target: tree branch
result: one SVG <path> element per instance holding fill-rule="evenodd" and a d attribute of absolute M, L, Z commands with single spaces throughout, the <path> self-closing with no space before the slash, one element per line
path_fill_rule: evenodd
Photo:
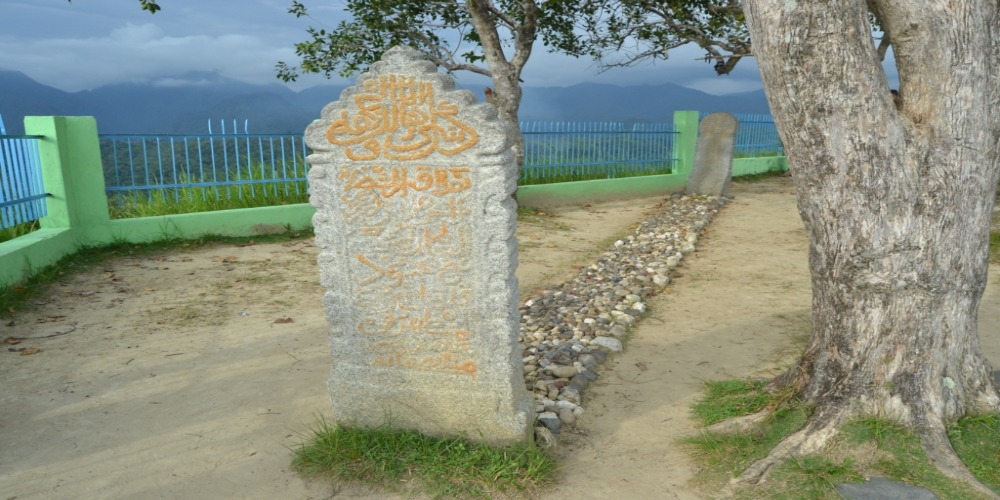
<path fill-rule="evenodd" d="M 878 56 L 880 61 L 884 61 L 888 50 L 891 46 L 891 40 L 889 34 L 885 33 L 881 40 L 877 49 Z"/>

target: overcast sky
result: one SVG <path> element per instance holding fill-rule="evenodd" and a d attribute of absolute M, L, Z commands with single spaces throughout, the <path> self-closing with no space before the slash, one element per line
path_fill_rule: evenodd
<path fill-rule="evenodd" d="M 292 44 L 306 40 L 305 30 L 313 21 L 286 13 L 291 0 L 243 0 L 237 1 L 159 0 L 163 10 L 153 15 L 141 10 L 136 0 L 4 0 L 0 1 L 0 68 L 22 72 L 41 83 L 68 91 L 78 91 L 124 81 L 157 81 L 179 83 L 175 78 L 191 71 L 217 71 L 222 76 L 255 83 L 275 83 L 274 66 L 277 61 L 298 63 Z M 636 85 L 671 82 L 715 94 L 751 91 L 761 88 L 758 72 L 752 60 L 742 60 L 732 75 L 716 76 L 709 63 L 695 59 L 702 53 L 695 48 L 678 50 L 670 60 L 599 73 L 593 61 L 548 53 L 538 42 L 522 78 L 527 86 L 566 86 L 584 82 Z M 314 18 L 331 27 L 344 17 L 342 1 L 305 2 Z M 310 75 L 291 87 L 299 89 L 327 82 L 323 77 Z M 487 81 L 468 73 L 456 73 L 460 84 L 476 85 Z"/>

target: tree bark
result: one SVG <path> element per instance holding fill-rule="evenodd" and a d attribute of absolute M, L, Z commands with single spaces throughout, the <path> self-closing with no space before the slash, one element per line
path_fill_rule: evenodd
<path fill-rule="evenodd" d="M 1000 396 L 978 341 L 977 310 L 986 284 L 990 223 L 1000 168 L 1000 118 L 995 111 L 1000 103 L 1000 13 L 996 1 L 868 0 L 814 1 L 744 0 L 744 7 L 766 93 L 791 166 L 799 211 L 809 233 L 813 300 L 811 341 L 799 363 L 775 383 L 794 386 L 805 403 L 815 405 L 814 417 L 801 435 L 791 437 L 786 449 L 807 453 L 822 445 L 834 428 L 853 416 L 873 415 L 892 419 L 916 430 L 933 462 L 951 476 L 971 480 L 947 442 L 945 423 L 972 412 L 997 412 Z M 902 105 L 895 105 L 872 38 L 868 17 L 869 6 L 891 38 L 901 80 Z M 759 479 L 770 468 L 764 460 L 749 471 L 750 480 Z"/>
<path fill-rule="evenodd" d="M 519 170 L 524 163 L 524 140 L 519 127 L 518 112 L 522 98 L 520 79 L 523 69 L 529 58 L 537 32 L 538 7 L 534 0 L 521 0 L 522 18 L 520 22 L 509 27 L 513 33 L 514 45 L 514 52 L 509 61 L 503 50 L 503 44 L 497 28 L 498 22 L 491 0 L 467 0 L 466 5 L 474 28 L 480 39 L 486 61 L 490 69 L 494 88 L 494 100 L 500 119 L 512 123 L 516 130 L 514 150 Z"/>

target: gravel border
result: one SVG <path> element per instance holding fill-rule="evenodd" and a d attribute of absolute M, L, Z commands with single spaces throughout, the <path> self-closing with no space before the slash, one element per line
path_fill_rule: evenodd
<path fill-rule="evenodd" d="M 592 382 L 597 380 L 601 366 L 611 354 L 624 350 L 623 342 L 630 330 L 648 311 L 647 299 L 660 293 L 669 283 L 672 270 L 677 267 L 685 255 L 695 251 L 699 235 L 727 202 L 726 198 L 676 194 L 666 199 L 653 217 L 642 223 L 629 235 L 615 242 L 594 263 L 560 285 L 534 292 L 519 309 L 521 317 L 520 339 L 526 388 L 533 393 L 537 418 L 535 428 L 536 440 L 543 445 L 553 445 L 562 426 L 572 426 L 583 413 L 583 391 Z"/>

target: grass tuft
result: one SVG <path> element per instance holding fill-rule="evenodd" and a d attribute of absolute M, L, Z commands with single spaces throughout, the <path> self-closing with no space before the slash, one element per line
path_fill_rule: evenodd
<path fill-rule="evenodd" d="M 24 223 L 1 229 L 0 230 L 0 243 L 11 240 L 37 230 L 40 227 L 38 219 Z"/>
<path fill-rule="evenodd" d="M 392 429 L 387 426 L 372 428 L 339 427 L 320 420 L 307 441 L 293 449 L 293 468 L 305 475 L 330 477 L 400 490 L 404 489 L 425 492 L 437 497 L 488 497 L 533 491 L 550 479 L 556 469 L 555 462 L 539 448 L 525 445 L 508 448 L 498 448 L 457 438 L 432 438 L 411 430 Z"/>
<path fill-rule="evenodd" d="M 693 405 L 692 410 L 694 415 L 703 425 L 708 426 L 730 418 L 756 413 L 764 409 L 767 405 L 776 401 L 774 396 L 765 391 L 766 382 L 757 380 L 723 380 L 705 382 L 705 396 Z"/>

